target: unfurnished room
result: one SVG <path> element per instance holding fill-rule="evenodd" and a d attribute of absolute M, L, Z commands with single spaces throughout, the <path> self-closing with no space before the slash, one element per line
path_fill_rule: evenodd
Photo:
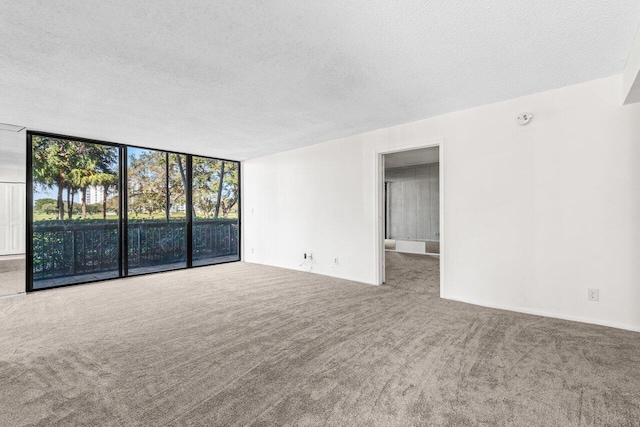
<path fill-rule="evenodd" d="M 637 0 L 501 1 L 244 1 L 4 0 L 0 8 L 0 426 L 453 426 L 640 426 L 640 4 Z"/>

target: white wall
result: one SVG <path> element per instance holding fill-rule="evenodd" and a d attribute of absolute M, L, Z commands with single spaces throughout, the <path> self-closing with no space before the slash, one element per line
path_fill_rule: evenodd
<path fill-rule="evenodd" d="M 622 90 L 622 99 L 625 104 L 640 102 L 640 30 L 637 34 L 626 62 L 622 75 L 622 82 L 621 86 Z"/>
<path fill-rule="evenodd" d="M 26 183 L 26 131 L 24 130 L 18 132 L 5 130 L 0 129 L 0 182 L 19 183 Z"/>
<path fill-rule="evenodd" d="M 375 153 L 396 147 L 419 146 L 438 138 L 444 138 L 445 282 L 444 297 L 485 305 L 640 330 L 640 104 L 620 106 L 620 75 L 315 145 L 243 162 L 244 260 L 300 270 L 303 251 L 312 251 L 316 260 L 314 272 L 375 284 L 376 280 L 375 195 Z M 514 118 L 523 111 L 533 111 L 534 119 L 528 126 L 518 126 Z M 600 302 L 587 302 L 588 287 L 600 288 Z"/>

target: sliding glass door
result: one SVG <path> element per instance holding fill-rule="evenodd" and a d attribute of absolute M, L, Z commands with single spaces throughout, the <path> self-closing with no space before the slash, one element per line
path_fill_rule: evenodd
<path fill-rule="evenodd" d="M 119 148 L 108 145 L 41 136 L 32 136 L 32 181 L 31 190 L 33 203 L 31 212 L 32 228 L 32 256 L 33 288 L 37 289 L 119 277 L 119 205 L 118 201 L 119 165 Z"/>
<path fill-rule="evenodd" d="M 193 156 L 192 194 L 193 204 L 193 265 L 202 265 L 239 260 L 239 163 L 221 160 Z"/>
<path fill-rule="evenodd" d="M 127 148 L 127 196 L 128 274 L 132 275 L 177 269 L 186 267 L 186 218 L 184 212 L 185 187 L 178 172 L 177 159 L 179 155 L 149 149 Z"/>
<path fill-rule="evenodd" d="M 32 290 L 240 260 L 239 207 L 240 201 L 239 162 L 127 146 L 48 134 L 29 133 L 30 149 L 28 170 L 31 187 L 28 196 L 28 216 L 30 276 L 27 281 L 27 290 Z"/>

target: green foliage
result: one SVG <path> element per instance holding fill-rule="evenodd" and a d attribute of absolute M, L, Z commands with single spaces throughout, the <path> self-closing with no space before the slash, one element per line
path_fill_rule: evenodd
<path fill-rule="evenodd" d="M 58 208 L 56 199 L 46 198 L 35 200 L 34 205 L 34 213 L 41 214 L 49 215 L 56 214 Z"/>
<path fill-rule="evenodd" d="M 87 204 L 86 207 L 86 214 L 92 217 L 96 216 L 102 213 L 103 208 L 101 204 L 97 203 L 95 204 Z"/>
<path fill-rule="evenodd" d="M 58 207 L 56 199 L 46 198 L 35 200 L 34 205 L 34 219 L 42 221 L 48 219 L 55 219 L 56 217 Z M 94 204 L 86 204 L 86 210 L 87 218 L 97 218 L 102 212 L 102 205 L 98 203 Z M 75 204 L 72 213 L 75 218 L 82 214 L 82 206 Z"/>
<path fill-rule="evenodd" d="M 87 220 L 94 218 L 101 213 L 103 221 L 117 214 L 119 209 L 118 186 L 118 149 L 111 146 L 61 139 L 33 136 L 33 156 L 34 188 L 57 189 L 57 199 L 39 199 L 34 206 L 34 218 L 50 219 L 53 214 L 57 220 L 71 220 L 78 217 Z M 181 218 L 185 216 L 184 208 L 186 204 L 186 156 L 152 150 L 144 150 L 138 155 L 131 155 L 128 161 L 128 173 L 127 180 L 129 217 L 138 219 Z M 193 156 L 192 193 L 194 217 L 199 219 L 238 218 L 238 163 Z M 86 204 L 89 186 L 102 187 L 104 195 L 101 203 Z M 169 198 L 168 205 L 166 198 L 167 185 Z M 79 196 L 82 205 L 75 203 Z"/>
<path fill-rule="evenodd" d="M 196 217 L 205 218 L 218 218 L 221 212 L 224 218 L 228 218 L 234 212 L 237 216 L 238 186 L 238 164 L 234 162 L 230 162 L 214 159 L 203 158 L 193 156 L 193 198 L 194 212 Z"/>
<path fill-rule="evenodd" d="M 117 181 L 117 163 L 118 149 L 109 146 L 62 139 L 33 136 L 33 160 L 34 186 L 42 188 L 57 188 L 56 206 L 57 210 L 57 219 L 64 219 L 65 210 L 64 193 L 66 191 L 67 211 L 68 219 L 72 219 L 77 211 L 74 207 L 74 196 L 80 192 L 85 195 L 88 185 L 102 185 L 105 189 L 105 203 L 108 191 Z M 86 197 L 82 197 L 83 203 L 82 215 L 86 218 Z M 106 216 L 106 211 L 102 213 Z"/>
<path fill-rule="evenodd" d="M 129 198 L 128 203 L 129 210 L 137 217 L 142 214 L 146 214 L 151 219 L 155 212 L 162 212 L 166 211 L 166 198 L 165 194 L 166 190 L 166 156 L 164 152 L 148 150 L 143 152 L 138 157 L 131 155 L 129 159 L 127 181 Z"/>

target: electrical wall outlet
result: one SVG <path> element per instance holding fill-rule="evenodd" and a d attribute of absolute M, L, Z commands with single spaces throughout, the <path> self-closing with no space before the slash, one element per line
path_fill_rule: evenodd
<path fill-rule="evenodd" d="M 591 301 L 599 301 L 599 289 L 597 288 L 589 288 L 588 291 L 588 300 Z"/>
<path fill-rule="evenodd" d="M 335 265 L 339 265 L 339 260 L 336 256 L 336 258 L 334 258 L 334 263 Z"/>
<path fill-rule="evenodd" d="M 304 259 L 307 260 L 312 260 L 313 258 L 313 257 L 312 253 L 304 253 Z"/>
<path fill-rule="evenodd" d="M 255 248 L 251 248 L 251 254 L 254 254 L 255 252 Z"/>

